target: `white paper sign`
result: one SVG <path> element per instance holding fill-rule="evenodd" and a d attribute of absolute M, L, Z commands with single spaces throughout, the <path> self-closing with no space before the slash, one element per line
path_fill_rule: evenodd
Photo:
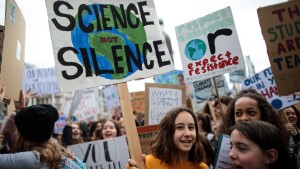
<path fill-rule="evenodd" d="M 178 89 L 158 88 L 154 87 L 150 87 L 149 90 L 149 120 L 148 125 L 154 125 L 158 124 L 163 117 L 164 117 L 165 113 L 173 108 L 177 107 L 182 106 L 182 90 Z"/>
<path fill-rule="evenodd" d="M 56 134 L 62 134 L 63 132 L 63 130 L 66 124 L 66 116 L 62 115 L 60 115 L 58 120 L 56 121 L 54 127 L 54 131 L 52 131 Z"/>
<path fill-rule="evenodd" d="M 228 7 L 209 14 L 205 16 L 183 24 L 176 27 L 176 32 L 179 49 L 183 67 L 185 82 L 186 83 L 202 80 L 238 70 L 244 68 L 244 61 L 232 13 L 230 7 Z"/>
<path fill-rule="evenodd" d="M 242 84 L 242 89 L 251 88 L 255 89 L 261 93 L 272 106 L 279 110 L 292 105 L 296 104 L 300 102 L 300 92 L 285 96 L 280 96 L 278 95 L 278 91 L 272 71 L 270 67 L 260 72 L 249 78 L 244 79 L 243 83 Z"/>
<path fill-rule="evenodd" d="M 75 116 L 77 121 L 80 121 L 84 119 L 87 119 L 95 115 L 100 113 L 100 109 L 98 104 L 97 101 L 96 97 L 93 90 L 86 90 L 88 91 L 84 91 L 80 102 L 74 113 L 74 117 Z"/>
<path fill-rule="evenodd" d="M 23 82 L 23 90 L 26 91 L 31 90 L 32 93 L 37 93 L 37 95 L 43 95 L 48 94 L 59 93 L 60 91 L 54 66 L 53 68 L 32 69 L 28 69 L 24 71 Z"/>
<path fill-rule="evenodd" d="M 125 169 L 127 164 L 128 164 L 129 155 L 128 148 L 125 136 L 119 136 L 121 137 L 116 137 L 114 138 L 96 141 L 73 145 L 68 147 L 71 151 L 75 153 L 77 157 L 83 161 L 87 165 L 87 169 Z"/>
<path fill-rule="evenodd" d="M 116 108 L 121 106 L 120 103 L 119 97 L 118 94 L 117 87 L 116 85 L 112 85 L 103 89 L 104 96 L 108 110 L 108 112 L 112 112 L 112 110 L 114 110 Z"/>
<path fill-rule="evenodd" d="M 231 161 L 229 157 L 229 154 L 231 150 L 230 141 L 230 136 L 222 134 L 220 140 L 219 146 L 218 147 L 218 151 L 216 155 L 216 160 L 214 167 L 214 169 L 227 169 L 231 168 Z"/>
<path fill-rule="evenodd" d="M 70 1 L 62 0 L 45 0 L 47 9 L 51 37 L 58 80 L 62 91 L 70 91 L 124 82 L 141 78 L 151 77 L 155 75 L 165 73 L 175 69 L 159 24 L 153 0 L 100 0 L 79 1 L 77 0 Z"/>

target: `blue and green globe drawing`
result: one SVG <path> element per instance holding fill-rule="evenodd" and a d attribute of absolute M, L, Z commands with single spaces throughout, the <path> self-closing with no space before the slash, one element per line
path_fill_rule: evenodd
<path fill-rule="evenodd" d="M 202 40 L 198 39 L 194 39 L 190 41 L 189 41 L 185 47 L 185 55 L 186 55 L 188 59 L 193 60 L 198 60 L 200 59 L 205 55 L 206 51 L 206 45 Z"/>
<path fill-rule="evenodd" d="M 107 10 L 105 12 L 105 18 L 110 18 L 105 21 L 108 27 L 112 27 L 112 30 L 103 30 L 97 31 L 97 19 L 103 24 L 101 14 L 99 7 L 98 10 L 99 18 L 96 18 L 92 4 L 89 7 L 93 13 L 86 13 L 82 14 L 82 19 L 85 26 L 91 23 L 94 25 L 94 31 L 90 33 L 83 32 L 79 26 L 78 21 L 78 13 L 76 19 L 76 26 L 71 33 L 71 37 L 74 48 L 78 49 L 81 48 L 85 48 L 87 49 L 94 48 L 96 52 L 96 59 L 98 63 L 98 67 L 103 70 L 116 70 L 114 64 L 113 56 L 111 46 L 116 45 L 120 45 L 122 46 L 127 45 L 134 54 L 134 56 L 139 56 L 142 63 L 144 63 L 144 59 L 143 55 L 142 50 L 143 45 L 147 40 L 146 32 L 142 24 L 141 24 L 136 28 L 133 29 L 129 27 L 116 29 L 114 24 L 112 15 L 111 11 Z M 125 70 L 124 73 L 102 74 L 98 75 L 104 78 L 113 80 L 117 79 L 121 79 L 129 76 L 136 72 L 138 69 L 135 65 L 132 60 L 130 62 L 132 67 L 132 71 L 128 71 L 126 55 L 124 50 L 118 50 L 118 55 L 123 57 L 121 61 L 118 61 L 118 66 L 122 66 Z M 104 44 L 100 42 L 100 38 L 104 37 L 109 38 L 113 37 L 118 39 L 117 42 Z M 83 65 L 83 57 L 80 52 L 76 56 Z M 132 12 L 130 15 L 130 20 L 134 21 L 138 19 Z M 91 65 L 93 74 L 95 74 L 95 69 L 92 63 Z M 115 6 L 120 14 L 120 7 Z M 92 56 L 89 54 L 89 60 L 92 60 Z M 142 51 L 138 55 L 136 51 Z M 135 48 L 138 46 L 138 50 Z"/>

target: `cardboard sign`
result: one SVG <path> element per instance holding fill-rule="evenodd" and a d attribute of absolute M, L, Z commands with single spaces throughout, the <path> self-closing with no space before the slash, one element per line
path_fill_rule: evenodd
<path fill-rule="evenodd" d="M 159 125 L 149 125 L 151 126 L 147 126 L 137 127 L 138 137 L 139 135 L 140 144 L 142 149 L 142 153 L 147 155 L 150 154 L 151 154 L 151 150 L 150 145 L 153 140 L 156 136 L 157 135 L 160 128 Z"/>
<path fill-rule="evenodd" d="M 244 61 L 232 14 L 230 7 L 228 7 L 212 13 L 205 16 L 183 24 L 176 27 L 176 32 L 184 73 L 185 83 L 193 82 L 228 73 L 244 68 Z"/>
<path fill-rule="evenodd" d="M 76 116 L 76 121 L 80 121 L 84 119 L 87 119 L 100 113 L 100 109 L 98 104 L 97 101 L 94 91 L 91 89 L 87 89 L 89 90 L 85 90 L 83 94 L 79 104 L 74 113 L 75 118 Z"/>
<path fill-rule="evenodd" d="M 165 113 L 173 108 L 182 106 L 184 107 L 186 106 L 185 93 L 184 86 L 178 85 L 166 85 L 162 84 L 146 83 L 145 86 L 146 97 L 145 98 L 146 107 L 145 120 L 145 125 L 153 125 L 158 124 L 160 120 L 164 117 Z"/>
<path fill-rule="evenodd" d="M 134 92 L 130 93 L 132 99 L 131 100 L 133 111 L 141 113 L 144 113 L 145 111 L 145 92 L 143 91 L 139 92 Z"/>
<path fill-rule="evenodd" d="M 78 158 L 82 160 L 86 164 L 86 168 L 91 169 L 125 169 L 127 164 L 128 164 L 129 155 L 128 148 L 125 136 L 119 136 L 121 137 L 116 137 L 114 138 L 96 141 L 73 145 L 68 147 L 71 151 L 75 153 Z"/>
<path fill-rule="evenodd" d="M 300 93 L 294 93 L 290 95 L 284 96 L 279 96 L 277 86 L 274 79 L 274 75 L 270 67 L 258 73 L 251 77 L 244 79 L 242 86 L 243 89 L 248 88 L 253 88 L 260 92 L 272 106 L 279 110 L 292 105 L 296 104 L 300 102 Z"/>
<path fill-rule="evenodd" d="M 39 95 L 43 95 L 48 94 L 59 93 L 60 91 L 59 86 L 56 75 L 55 69 L 53 66 L 53 68 L 33 69 L 28 69 L 24 71 L 23 88 L 24 91 L 32 90 L 30 91 Z"/>
<path fill-rule="evenodd" d="M 119 107 L 120 107 L 120 102 L 117 89 L 116 85 L 112 85 L 105 87 L 103 90 L 104 97 L 106 102 L 106 105 L 108 109 L 108 112 L 113 112 L 113 110 Z"/>
<path fill-rule="evenodd" d="M 216 156 L 215 162 L 214 169 L 227 169 L 231 168 L 231 161 L 229 157 L 229 152 L 231 151 L 230 140 L 230 136 L 222 134 L 221 135 L 217 151 Z"/>
<path fill-rule="evenodd" d="M 23 76 L 24 67 L 25 45 L 25 31 L 26 33 L 25 24 L 25 20 L 18 6 L 14 0 L 7 0 L 6 2 L 5 27 L 3 47 L 2 56 L 1 70 L 2 80 L 3 80 L 2 85 L 6 87 L 6 91 L 5 96 L 10 99 L 17 100 L 19 99 L 19 93 L 22 88 Z"/>
<path fill-rule="evenodd" d="M 291 94 L 300 91 L 300 76 L 299 78 L 300 70 L 300 44 L 299 46 L 300 40 L 299 34 L 300 28 L 299 29 L 300 17 L 300 1 L 289 1 L 289 2 L 278 4 L 271 6 L 260 8 L 257 10 L 262 33 L 267 47 L 267 50 L 272 70 L 277 86 L 278 90 L 278 94 L 281 96 Z"/>
<path fill-rule="evenodd" d="M 77 1 L 45 0 L 48 14 L 48 18 L 53 48 L 58 79 L 62 91 L 71 91 L 80 89 L 124 82 L 136 79 L 150 77 L 159 74 L 168 72 L 173 70 L 174 66 L 159 25 L 153 0 L 139 0 L 135 1 L 129 0 L 101 0 Z"/>

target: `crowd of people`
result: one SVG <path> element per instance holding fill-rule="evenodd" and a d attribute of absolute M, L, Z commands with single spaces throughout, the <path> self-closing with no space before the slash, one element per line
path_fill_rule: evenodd
<path fill-rule="evenodd" d="M 208 101 L 202 112 L 194 112 L 188 108 L 178 107 L 168 111 L 159 124 L 160 129 L 157 135 L 151 142 L 151 154 L 142 155 L 146 168 L 176 169 L 183 168 L 196 168 L 207 169 L 214 166 L 221 134 L 231 135 L 231 150 L 228 155 L 231 161 L 231 168 L 256 169 L 265 169 L 300 168 L 300 151 L 299 112 L 295 106 L 290 106 L 278 111 L 269 104 L 263 96 L 253 89 L 244 89 L 232 97 L 225 96 L 215 101 Z M 53 134 L 54 125 L 59 116 L 56 108 L 48 104 L 27 106 L 28 93 L 20 92 L 20 101 L 15 101 L 16 111 L 11 114 L 2 125 L 0 132 L 1 143 L 0 150 L 0 168 L 83 168 L 87 166 L 69 150 L 68 146 L 81 143 L 112 138 L 127 134 L 122 129 L 123 124 L 122 117 L 117 118 L 103 119 L 88 124 L 84 122 L 75 123 L 70 121 L 64 128 L 61 136 Z M 129 159 L 127 167 L 133 169 L 140 167 L 133 159 Z M 143 118 L 139 113 L 136 122 L 137 126 L 144 124 Z M 1 100 L 3 100 L 5 89 L 1 87 Z M 212 116 L 216 117 L 215 121 Z"/>

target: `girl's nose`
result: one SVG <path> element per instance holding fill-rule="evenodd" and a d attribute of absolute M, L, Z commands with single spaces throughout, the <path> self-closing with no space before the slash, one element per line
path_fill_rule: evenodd
<path fill-rule="evenodd" d="M 229 153 L 230 160 L 231 159 L 236 159 L 237 157 L 235 152 L 233 148 L 232 148 Z"/>

